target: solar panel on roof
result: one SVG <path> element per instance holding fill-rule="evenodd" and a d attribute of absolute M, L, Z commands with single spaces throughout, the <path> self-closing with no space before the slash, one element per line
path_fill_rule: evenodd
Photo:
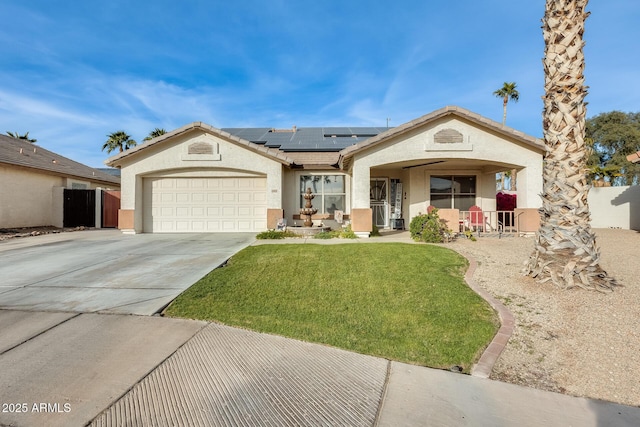
<path fill-rule="evenodd" d="M 323 152 L 321 151 L 333 152 L 338 151 L 378 134 L 387 129 L 371 127 L 311 127 L 309 128 L 298 128 L 296 132 L 288 131 L 275 131 L 271 128 L 223 128 L 222 130 L 241 138 L 272 148 L 278 148 L 283 151 Z"/>

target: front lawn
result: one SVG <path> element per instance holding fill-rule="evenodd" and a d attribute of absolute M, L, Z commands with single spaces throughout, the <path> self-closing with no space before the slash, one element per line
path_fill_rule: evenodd
<path fill-rule="evenodd" d="M 225 267 L 214 270 L 178 297 L 165 312 L 169 316 L 215 321 L 225 324 L 334 346 L 362 353 L 399 361 L 440 368 L 460 365 L 467 372 L 497 331 L 499 321 L 490 306 L 464 284 L 463 274 L 467 267 L 467 261 L 455 252 L 438 246 L 394 243 L 328 245 L 302 244 L 265 245 L 249 247 L 232 257 Z"/>

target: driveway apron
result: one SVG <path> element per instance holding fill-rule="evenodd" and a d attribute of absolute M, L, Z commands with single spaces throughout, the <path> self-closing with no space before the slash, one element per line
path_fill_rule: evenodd
<path fill-rule="evenodd" d="M 50 311 L 92 312 L 151 315 L 159 311 L 183 291 L 234 254 L 254 241 L 255 235 L 251 233 L 175 234 L 151 234 L 125 235 L 116 230 L 95 230 L 25 238 L 18 242 L 6 241 L 0 243 L 0 308 L 10 309 Z"/>

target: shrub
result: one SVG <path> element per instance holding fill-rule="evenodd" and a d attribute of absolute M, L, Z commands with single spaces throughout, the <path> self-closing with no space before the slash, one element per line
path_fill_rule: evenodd
<path fill-rule="evenodd" d="M 370 237 L 377 237 L 381 236 L 380 232 L 378 228 L 374 223 L 372 229 L 372 230 L 370 234 Z"/>
<path fill-rule="evenodd" d="M 330 239 L 335 238 L 352 239 L 359 238 L 352 230 L 350 225 L 345 228 L 341 230 L 337 230 L 325 231 L 319 233 L 313 236 L 316 239 Z"/>
<path fill-rule="evenodd" d="M 314 236 L 315 239 L 330 239 L 334 238 L 339 237 L 339 231 L 335 231 L 331 230 L 333 231 L 323 231 L 316 234 Z"/>
<path fill-rule="evenodd" d="M 351 225 L 349 225 L 343 229 L 339 234 L 340 239 L 341 238 L 348 239 L 354 239 L 358 238 L 358 237 L 353 230 L 352 231 Z"/>
<path fill-rule="evenodd" d="M 264 240 L 269 239 L 282 239 L 288 237 L 300 237 L 294 233 L 290 231 L 267 230 L 256 235 L 256 239 Z"/>
<path fill-rule="evenodd" d="M 447 230 L 437 214 L 437 209 L 435 209 L 430 213 L 424 214 L 420 214 L 412 219 L 409 228 L 411 237 L 415 240 L 430 243 L 441 243 L 445 241 L 447 233 Z"/>

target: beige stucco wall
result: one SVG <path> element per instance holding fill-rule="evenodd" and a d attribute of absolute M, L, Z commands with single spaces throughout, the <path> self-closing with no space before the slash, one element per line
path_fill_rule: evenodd
<path fill-rule="evenodd" d="M 53 188 L 57 186 L 63 186 L 65 180 L 60 177 L 33 172 L 27 169 L 16 168 L 8 166 L 0 166 L 0 214 L 0 228 L 23 227 L 54 225 L 52 215 Z"/>
<path fill-rule="evenodd" d="M 134 232 L 143 232 L 143 178 L 151 177 L 267 177 L 267 209 L 282 209 L 283 167 L 281 163 L 261 154 L 252 151 L 243 146 L 230 142 L 201 130 L 196 130 L 167 140 L 121 160 L 121 210 L 133 210 Z M 214 147 L 214 155 L 188 155 L 188 146 L 196 142 L 206 142 Z"/>
<path fill-rule="evenodd" d="M 477 203 L 485 210 L 495 210 L 495 174 L 499 169 L 506 170 L 513 167 L 518 169 L 518 207 L 539 207 L 541 203 L 539 195 L 542 191 L 542 152 L 514 139 L 510 139 L 487 130 L 472 123 L 456 118 L 447 118 L 416 129 L 354 155 L 352 172 L 353 176 L 352 191 L 352 208 L 362 208 L 369 207 L 369 181 L 372 176 L 371 168 L 385 168 L 410 166 L 404 169 L 403 190 L 407 192 L 407 198 L 404 202 L 405 221 L 425 210 L 429 203 L 429 179 L 431 175 L 476 175 Z M 433 136 L 438 132 L 445 129 L 454 129 L 463 135 L 463 143 L 433 143 Z M 444 159 L 442 164 L 418 166 L 421 162 L 427 163 Z M 452 169 L 447 164 L 455 165 Z"/>
<path fill-rule="evenodd" d="M 617 228 L 637 230 L 640 231 L 640 186 L 601 187 L 594 187 L 590 189 L 588 199 L 591 216 L 591 226 L 594 228 Z"/>

